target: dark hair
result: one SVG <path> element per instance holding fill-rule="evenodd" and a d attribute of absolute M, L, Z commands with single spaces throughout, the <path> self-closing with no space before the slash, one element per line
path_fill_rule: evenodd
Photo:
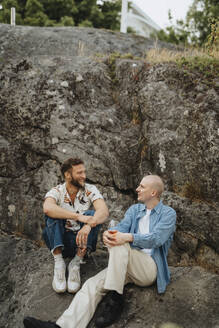
<path fill-rule="evenodd" d="M 84 164 L 84 163 L 81 159 L 77 158 L 70 158 L 63 162 L 62 166 L 61 164 L 61 172 L 64 178 L 65 175 L 63 174 L 67 171 L 73 167 L 71 166 L 81 165 L 79 164 Z"/>

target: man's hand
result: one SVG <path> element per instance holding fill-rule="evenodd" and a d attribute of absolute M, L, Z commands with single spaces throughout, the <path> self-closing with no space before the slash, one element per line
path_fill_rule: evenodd
<path fill-rule="evenodd" d="M 97 224 L 96 219 L 92 216 L 87 216 L 82 214 L 78 214 L 77 220 L 83 223 L 87 224 L 92 228 L 96 226 Z"/>
<path fill-rule="evenodd" d="M 87 245 L 87 239 L 89 234 L 91 230 L 91 227 L 90 226 L 86 224 L 87 225 L 85 225 L 81 228 L 77 234 L 76 239 L 76 243 L 79 248 L 86 249 Z"/>
<path fill-rule="evenodd" d="M 125 244 L 127 242 L 131 242 L 133 241 L 133 237 L 132 234 L 128 233 L 122 233 L 118 231 L 114 230 L 108 230 L 103 233 L 103 241 L 105 245 L 111 247 Z"/>
<path fill-rule="evenodd" d="M 93 217 L 95 216 L 88 216 L 87 224 L 92 228 L 96 226 L 97 224 L 97 220 Z"/>

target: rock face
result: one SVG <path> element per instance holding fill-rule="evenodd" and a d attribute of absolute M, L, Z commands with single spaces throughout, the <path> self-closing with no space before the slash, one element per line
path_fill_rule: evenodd
<path fill-rule="evenodd" d="M 218 271 L 219 225 L 217 207 L 219 180 L 217 173 L 218 163 L 218 106 L 219 102 L 218 89 L 213 83 L 210 89 L 201 77 L 194 73 L 185 76 L 184 71 L 173 64 L 150 65 L 143 57 L 145 52 L 153 46 L 152 41 L 139 37 L 99 30 L 79 28 L 53 28 L 11 27 L 7 25 L 0 25 L 0 42 L 1 46 L 0 59 L 0 108 L 1 112 L 0 159 L 1 170 L 0 179 L 0 189 L 2 200 L 0 211 L 2 230 L 18 232 L 36 240 L 40 240 L 43 223 L 42 214 L 42 201 L 47 190 L 61 181 L 59 169 L 61 162 L 66 158 L 80 156 L 86 163 L 89 181 L 97 185 L 104 194 L 110 209 L 111 217 L 121 219 L 125 210 L 135 199 L 135 189 L 143 175 L 149 172 L 156 173 L 162 176 L 168 188 L 163 199 L 176 209 L 178 215 L 176 240 L 172 248 L 171 264 L 198 262 L 209 268 Z M 115 55 L 109 52 L 121 52 L 121 57 Z"/>
<path fill-rule="evenodd" d="M 133 328 L 147 327 L 164 328 L 164 324 L 171 323 L 176 325 L 166 327 L 211 328 L 219 328 L 219 322 L 218 310 L 219 304 L 219 295 L 217 292 L 219 284 L 219 276 L 215 274 L 210 273 L 199 267 L 175 268 L 171 267 L 172 281 L 164 295 L 158 295 L 155 286 L 147 288 L 142 288 L 132 285 L 128 285 L 125 289 L 125 310 L 119 322 L 113 325 L 114 328 L 120 328 L 124 327 Z M 14 327 L 19 328 L 23 328 L 23 317 L 27 315 L 33 316 L 43 320 L 56 320 L 68 306 L 72 300 L 73 296 L 67 293 L 60 295 L 56 294 L 52 289 L 51 285 L 53 264 L 51 258 L 51 256 L 46 248 L 39 248 L 30 241 L 12 237 L 2 236 L 0 240 L 0 252 L 1 256 L 0 267 L 1 294 L 0 323 L 0 327 L 10 328 Z M 94 254 L 94 261 L 91 257 L 81 267 L 83 281 L 87 278 L 93 275 L 106 266 L 107 256 L 99 250 Z M 90 328 L 94 327 L 93 320 L 89 325 Z"/>
<path fill-rule="evenodd" d="M 217 173 L 218 163 L 218 121 L 219 105 L 218 84 L 211 83 L 209 88 L 204 78 L 197 73 L 185 74 L 184 70 L 173 64 L 152 65 L 144 58 L 147 51 L 153 47 L 153 42 L 144 38 L 106 31 L 83 28 L 38 28 L 0 25 L 0 190 L 2 202 L 0 204 L 0 229 L 5 232 L 18 234 L 40 242 L 43 224 L 42 202 L 46 192 L 62 180 L 59 169 L 62 161 L 70 157 L 80 157 L 86 162 L 88 181 L 97 185 L 102 192 L 109 206 L 111 218 L 120 220 L 128 206 L 136 201 L 135 190 L 143 175 L 149 172 L 159 174 L 165 181 L 166 189 L 163 200 L 177 211 L 177 229 L 174 242 L 170 251 L 169 264 L 176 266 L 199 265 L 213 272 L 219 272 L 219 240 L 218 199 L 219 177 Z M 2 278 L 3 296 L 16 301 L 5 305 L 4 326 L 12 327 L 15 319 L 14 310 L 27 312 L 32 290 L 28 284 L 21 303 L 14 294 L 18 284 L 20 289 L 24 281 Z M 2 253 L 6 264 L 2 277 L 8 277 L 8 267 L 14 261 L 19 243 L 9 242 L 9 250 Z M 195 284 L 191 292 L 200 289 L 202 277 L 208 277 L 201 269 L 174 269 L 182 275 L 185 271 L 187 279 L 197 276 L 200 283 Z M 40 290 L 44 293 L 44 276 L 46 285 L 51 277 L 46 277 L 48 270 L 45 263 L 40 270 L 36 264 L 37 278 L 42 284 Z M 174 316 L 167 315 L 165 319 L 166 303 L 157 299 L 156 304 L 162 304 L 163 317 L 158 322 L 172 321 L 178 323 L 180 307 Z M 41 299 L 49 293 L 58 300 L 51 290 L 46 289 L 44 294 L 33 292 L 41 310 Z M 199 324 L 182 322 L 190 327 L 203 327 L 204 319 L 200 316 Z M 37 250 L 43 259 L 50 255 L 43 250 Z M 196 302 L 188 291 L 188 301 Z M 195 310 L 203 312 L 194 302 Z M 189 303 L 181 308 L 185 313 Z M 153 293 L 144 296 L 149 300 Z M 214 327 L 212 322 L 204 327 Z M 23 245 L 30 245 L 26 240 Z M 131 327 L 138 327 L 133 322 Z M 166 45 L 158 44 L 160 48 Z"/>

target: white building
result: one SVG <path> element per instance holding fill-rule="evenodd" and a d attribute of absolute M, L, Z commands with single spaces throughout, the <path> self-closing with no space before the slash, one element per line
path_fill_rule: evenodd
<path fill-rule="evenodd" d="M 135 30 L 136 34 L 146 37 L 150 37 L 150 34 L 154 32 L 158 31 L 161 29 L 147 14 L 134 3 L 132 1 L 131 6 L 131 7 L 128 12 L 127 17 L 127 27 L 130 27 Z"/>

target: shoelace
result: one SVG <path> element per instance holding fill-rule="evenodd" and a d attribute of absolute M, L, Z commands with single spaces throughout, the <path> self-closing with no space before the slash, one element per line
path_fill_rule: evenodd
<path fill-rule="evenodd" d="M 58 280 L 63 281 L 65 278 L 65 268 L 63 267 L 59 268 L 55 268 L 55 273 L 57 277 Z"/>
<path fill-rule="evenodd" d="M 78 266 L 75 266 L 71 268 L 70 266 L 69 275 L 70 280 L 75 281 L 79 280 L 80 279 L 79 272 L 79 268 Z"/>

